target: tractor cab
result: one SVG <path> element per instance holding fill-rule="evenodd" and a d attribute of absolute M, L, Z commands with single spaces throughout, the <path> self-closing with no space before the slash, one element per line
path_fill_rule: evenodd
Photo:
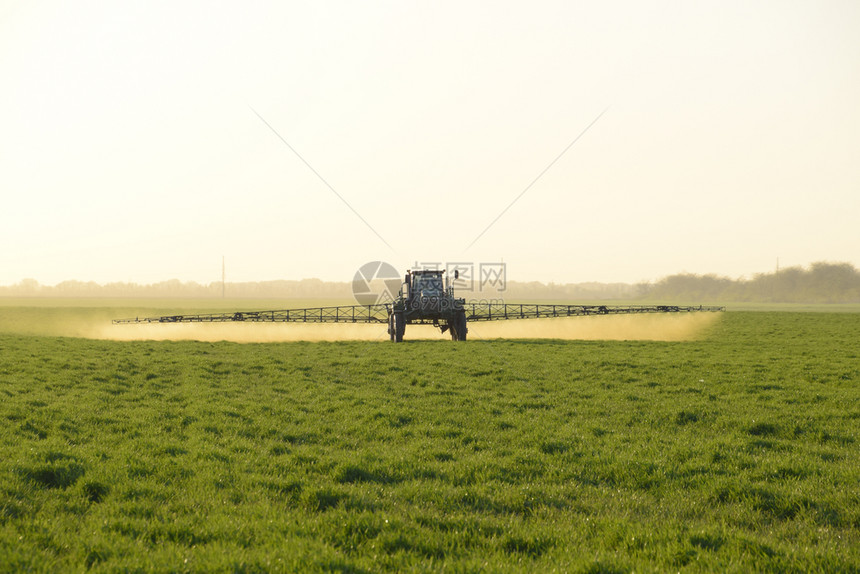
<path fill-rule="evenodd" d="M 446 294 L 446 290 L 443 279 L 443 270 L 417 270 L 407 272 L 401 293 L 402 299 L 406 301 L 415 301 L 430 297 L 437 299 L 444 297 Z"/>
<path fill-rule="evenodd" d="M 439 297 L 443 295 L 444 289 L 442 277 L 442 271 L 425 273 L 413 274 L 414 280 L 414 293 L 419 296 L 432 296 Z"/>

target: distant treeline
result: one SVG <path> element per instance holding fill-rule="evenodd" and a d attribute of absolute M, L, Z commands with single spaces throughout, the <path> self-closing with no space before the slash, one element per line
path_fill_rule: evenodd
<path fill-rule="evenodd" d="M 718 301 L 723 302 L 839 303 L 860 303 L 860 271 L 849 263 L 838 263 L 816 262 L 808 268 L 792 267 L 765 274 L 757 274 L 750 279 L 732 279 L 710 275 L 677 274 L 665 278 L 653 284 L 640 284 L 637 289 L 641 297 L 656 300 L 680 300 L 692 302 Z"/>
<path fill-rule="evenodd" d="M 803 303 L 860 303 L 860 271 L 851 264 L 818 262 L 807 268 L 793 267 L 770 273 L 756 275 L 750 279 L 733 279 L 711 275 L 678 274 L 666 277 L 654 283 L 627 284 L 623 283 L 590 283 L 564 284 L 508 281 L 503 291 L 477 290 L 457 293 L 469 300 L 494 299 L 556 300 L 560 301 L 589 300 L 635 299 L 694 302 L 780 302 Z M 41 285 L 34 279 L 26 279 L 14 285 L 0 287 L 0 297 L 195 298 L 221 298 L 223 293 L 227 298 L 307 298 L 352 299 L 352 282 L 326 282 L 319 279 L 280 280 L 223 284 L 219 282 L 204 284 L 171 280 L 153 284 L 117 283 L 99 284 L 94 282 L 66 281 L 53 286 Z"/>
<path fill-rule="evenodd" d="M 584 300 L 632 299 L 637 296 L 637 286 L 625 283 L 601 283 L 595 282 L 568 284 L 544 283 L 535 281 L 529 282 L 508 281 L 504 291 L 494 291 L 490 289 L 482 291 L 459 293 L 468 299 L 488 299 L 499 298 L 511 301 L 515 299 L 523 299 L 528 300 L 539 299 L 565 301 Z"/>
<path fill-rule="evenodd" d="M 26 279 L 12 286 L 0 286 L 0 297 L 139 298 L 219 298 L 223 295 L 230 298 L 308 298 L 353 299 L 352 282 L 326 282 L 319 279 L 289 280 L 274 280 L 270 281 L 202 284 L 194 282 L 182 282 L 175 279 L 152 284 L 116 283 L 100 284 L 93 282 L 65 281 L 53 286 L 42 285 L 33 279 Z M 476 289 L 469 291 L 459 291 L 458 295 L 471 300 L 508 298 L 512 297 L 532 299 L 628 299 L 636 296 L 635 286 L 622 283 L 545 284 L 538 282 L 507 282 L 504 290 L 486 289 Z"/>
<path fill-rule="evenodd" d="M 93 282 L 65 281 L 53 286 L 40 285 L 35 279 L 26 279 L 12 286 L 0 286 L 0 296 L 15 297 L 75 297 L 116 298 L 219 298 L 223 295 L 230 298 L 343 298 L 352 297 L 351 283 L 343 282 L 325 282 L 319 279 L 287 280 L 279 280 L 256 282 L 226 283 L 216 282 L 205 284 L 194 282 L 184 282 L 174 279 L 152 284 L 142 284 L 119 282 L 100 284 Z"/>

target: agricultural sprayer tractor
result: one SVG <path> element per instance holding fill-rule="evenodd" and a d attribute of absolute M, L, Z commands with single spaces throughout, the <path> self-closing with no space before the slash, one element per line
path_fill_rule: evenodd
<path fill-rule="evenodd" d="M 449 282 L 443 280 L 444 270 L 417 270 L 408 272 L 397 297 L 391 306 L 388 318 L 388 332 L 392 341 L 402 342 L 407 324 L 430 324 L 450 333 L 452 340 L 465 341 L 467 332 L 467 319 L 464 298 L 455 298 L 453 288 Z M 455 269 L 455 280 L 459 274 Z"/>
<path fill-rule="evenodd" d="M 114 319 L 113 324 L 149 323 L 273 322 L 310 323 L 366 323 L 387 324 L 390 340 L 402 343 L 407 324 L 433 325 L 450 334 L 454 341 L 466 341 L 468 322 L 601 315 L 659 313 L 724 312 L 724 307 L 707 306 L 639 305 L 616 306 L 608 305 L 526 304 L 481 301 L 467 303 L 465 299 L 455 297 L 452 285 L 443 278 L 444 270 L 415 270 L 407 273 L 399 292 L 392 302 L 363 305 L 335 306 L 259 311 L 242 311 L 222 313 L 170 315 L 140 318 Z M 454 279 L 459 277 L 455 270 Z"/>

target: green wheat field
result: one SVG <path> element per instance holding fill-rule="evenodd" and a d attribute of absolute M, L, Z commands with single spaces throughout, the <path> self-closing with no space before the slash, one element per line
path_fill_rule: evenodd
<path fill-rule="evenodd" d="M 860 563 L 860 313 L 727 311 L 695 340 L 669 342 L 530 339 L 447 341 L 442 340 L 249 343 L 180 341 L 118 341 L 39 335 L 26 315 L 55 318 L 63 311 L 4 306 L 0 327 L 0 571 L 55 572 L 605 572 L 859 572 Z M 87 308 L 70 308 L 70 317 L 79 318 Z M 98 317 L 124 316 L 108 307 Z"/>

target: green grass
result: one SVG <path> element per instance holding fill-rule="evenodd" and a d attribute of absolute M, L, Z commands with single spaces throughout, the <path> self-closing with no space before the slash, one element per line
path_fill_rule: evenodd
<path fill-rule="evenodd" d="M 728 312 L 703 340 L 677 343 L 530 340 L 449 342 L 445 341 L 248 344 L 185 342 L 115 342 L 0 334 L 0 571 L 300 571 L 611 572 L 644 571 L 827 572 L 860 570 L 860 321 L 856 314 Z"/>

